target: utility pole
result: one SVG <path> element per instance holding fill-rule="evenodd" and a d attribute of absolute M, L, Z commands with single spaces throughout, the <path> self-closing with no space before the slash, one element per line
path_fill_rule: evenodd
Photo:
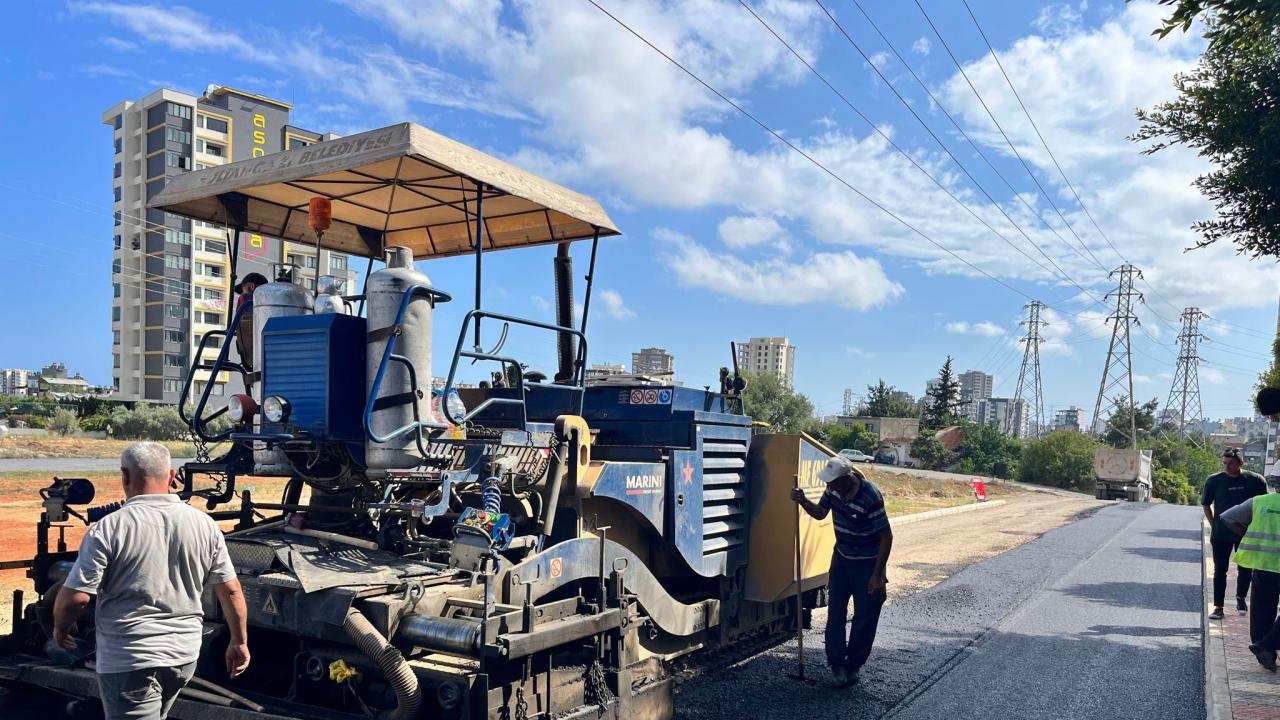
<path fill-rule="evenodd" d="M 1038 349 L 1041 343 L 1040 328 L 1049 323 L 1041 318 L 1041 311 L 1044 306 L 1040 301 L 1033 301 L 1024 307 L 1028 312 L 1028 318 L 1020 324 L 1027 328 L 1027 333 L 1019 342 L 1024 344 L 1024 352 L 1012 409 L 1020 409 L 1020 401 L 1030 398 L 1029 404 L 1034 425 L 1028 428 L 1029 437 L 1038 437 L 1044 429 L 1043 401 L 1040 362 Z M 1014 412 L 1006 412 L 1006 420 L 1005 435 L 1014 436 L 1016 429 L 1012 427 Z"/>
<path fill-rule="evenodd" d="M 854 395 L 853 390 L 849 388 L 845 388 L 843 392 L 842 415 L 847 416 L 852 416 L 856 414 L 856 407 L 854 403 Z"/>
<path fill-rule="evenodd" d="M 1133 299 L 1142 300 L 1142 294 L 1134 289 L 1134 280 L 1142 278 L 1142 272 L 1132 265 L 1126 264 L 1109 273 L 1110 278 L 1118 278 L 1117 290 L 1107 294 L 1106 298 L 1116 297 L 1116 310 L 1106 320 L 1112 324 L 1112 334 L 1101 380 L 1090 431 L 1095 433 L 1104 408 L 1113 412 L 1118 409 L 1116 401 L 1108 395 L 1115 389 L 1126 390 L 1130 422 L 1129 435 L 1131 447 L 1137 450 L 1136 409 L 1133 387 L 1131 325 L 1140 325 L 1140 321 L 1134 312 Z"/>
<path fill-rule="evenodd" d="M 1177 426 L 1181 443 L 1185 443 L 1188 422 L 1199 423 L 1203 420 L 1203 411 L 1198 376 L 1198 342 L 1206 338 L 1197 330 L 1200 320 L 1208 318 L 1207 314 L 1194 307 L 1188 307 L 1181 313 L 1181 330 L 1178 337 L 1179 345 L 1178 364 L 1165 408 L 1176 409 L 1178 413 Z"/>

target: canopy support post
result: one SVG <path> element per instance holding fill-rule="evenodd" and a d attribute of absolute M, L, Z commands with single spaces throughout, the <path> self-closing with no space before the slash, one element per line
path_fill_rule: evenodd
<path fill-rule="evenodd" d="M 594 276 L 600 231 L 600 227 L 593 227 L 593 236 L 588 271 L 585 278 L 586 282 L 585 296 L 583 303 L 583 313 L 581 323 L 580 332 L 585 336 L 594 280 Z M 577 362 L 576 375 L 585 381 L 585 343 L 579 347 Z"/>
<path fill-rule="evenodd" d="M 484 187 L 482 183 L 476 182 L 477 200 L 475 219 L 475 311 L 481 310 L 482 273 L 483 231 L 483 207 Z M 481 335 L 480 318 L 476 317 L 474 340 L 474 345 L 476 352 L 481 352 Z"/>

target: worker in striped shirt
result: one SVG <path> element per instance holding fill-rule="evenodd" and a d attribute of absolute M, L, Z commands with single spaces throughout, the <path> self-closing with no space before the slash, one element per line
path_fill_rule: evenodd
<path fill-rule="evenodd" d="M 818 476 L 827 485 L 818 503 L 810 501 L 800 488 L 794 489 L 791 496 L 813 519 L 822 520 L 832 513 L 836 537 L 836 544 L 829 573 L 829 606 L 825 638 L 827 659 L 832 671 L 833 684 L 841 688 L 850 684 L 869 657 L 877 630 L 881 610 L 887 597 L 887 581 L 886 570 L 893 539 L 881 492 L 843 457 L 831 458 Z M 854 614 L 847 641 L 844 632 L 850 599 L 854 602 Z"/>

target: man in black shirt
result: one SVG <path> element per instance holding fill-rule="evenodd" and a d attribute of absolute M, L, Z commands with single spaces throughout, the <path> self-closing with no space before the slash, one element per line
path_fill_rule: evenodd
<path fill-rule="evenodd" d="M 1267 494 L 1267 486 L 1263 477 L 1250 471 L 1242 471 L 1243 462 L 1239 449 L 1227 447 L 1222 456 L 1224 472 L 1210 476 L 1205 483 L 1201 500 L 1204 513 L 1211 526 L 1211 542 L 1214 564 L 1214 608 L 1209 618 L 1222 619 L 1228 572 L 1233 551 L 1238 548 L 1240 537 L 1218 520 L 1224 512 L 1252 497 Z M 1247 613 L 1246 599 L 1252 578 L 1252 569 L 1238 566 L 1237 587 L 1237 610 L 1242 615 Z"/>

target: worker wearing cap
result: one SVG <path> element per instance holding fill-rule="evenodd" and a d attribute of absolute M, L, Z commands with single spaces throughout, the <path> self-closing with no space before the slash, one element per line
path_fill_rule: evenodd
<path fill-rule="evenodd" d="M 1214 593 L 1212 619 L 1222 619 L 1227 580 L 1232 552 L 1239 547 L 1240 541 L 1239 535 L 1218 521 L 1225 512 L 1250 498 L 1267 493 L 1266 481 L 1259 474 L 1242 470 L 1243 462 L 1239 449 L 1227 447 L 1222 456 L 1223 472 L 1209 477 L 1204 485 L 1201 501 L 1204 513 L 1210 524 L 1214 569 L 1213 589 Z M 1236 588 L 1237 610 L 1242 615 L 1247 612 L 1247 598 L 1253 573 L 1248 566 L 1239 565 Z"/>
<path fill-rule="evenodd" d="M 829 573 L 829 606 L 825 638 L 827 659 L 832 671 L 834 685 L 844 686 L 854 679 L 868 658 L 876 635 L 881 609 L 887 597 L 887 581 L 886 570 L 893 539 L 881 492 L 844 458 L 834 456 L 819 473 L 819 479 L 826 483 L 826 489 L 817 504 L 809 500 L 800 488 L 795 488 L 790 496 L 814 519 L 821 520 L 832 513 L 837 542 Z M 850 599 L 854 602 L 854 615 L 847 642 L 844 633 Z"/>
<path fill-rule="evenodd" d="M 1252 572 L 1252 608 L 1250 612 L 1250 649 L 1263 667 L 1273 672 L 1277 671 L 1277 650 L 1280 646 L 1280 621 L 1277 617 L 1277 609 L 1280 604 L 1280 493 L 1270 493 L 1252 497 L 1224 512 L 1219 518 L 1219 522 L 1232 532 L 1242 536 L 1234 559 L 1243 571 L 1249 568 Z"/>

